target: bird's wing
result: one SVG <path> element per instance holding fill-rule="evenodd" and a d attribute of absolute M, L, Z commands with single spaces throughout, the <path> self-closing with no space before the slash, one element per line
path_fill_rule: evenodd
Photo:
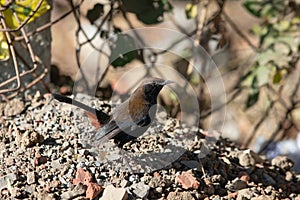
<path fill-rule="evenodd" d="M 106 142 L 111 139 L 113 139 L 118 142 L 118 145 L 121 146 L 129 141 L 142 135 L 147 129 L 148 128 L 151 121 L 149 115 L 135 116 L 134 115 L 132 119 L 132 115 L 129 112 L 128 101 L 125 101 L 125 102 L 119 105 L 115 110 L 112 116 L 112 119 L 96 133 L 94 137 L 98 144 Z"/>
<path fill-rule="evenodd" d="M 126 143 L 137 137 L 138 136 L 134 136 L 131 134 L 135 131 L 128 130 L 132 127 L 129 126 L 127 130 L 119 128 L 115 121 L 112 120 L 98 131 L 93 138 L 95 144 L 102 144 L 106 142 L 111 139 L 114 139 L 115 141 L 118 145 L 120 147 L 124 145 Z"/>
<path fill-rule="evenodd" d="M 105 125 L 97 131 L 93 138 L 95 140 L 99 143 L 103 143 L 106 142 L 111 139 L 121 131 L 118 126 L 114 120 L 111 120 Z"/>

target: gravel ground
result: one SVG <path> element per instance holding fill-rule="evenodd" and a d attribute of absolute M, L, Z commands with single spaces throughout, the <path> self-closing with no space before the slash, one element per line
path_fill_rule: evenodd
<path fill-rule="evenodd" d="M 166 119 L 162 113 L 158 114 L 157 119 L 143 136 L 126 144 L 122 149 L 116 147 L 112 141 L 100 145 L 93 139 L 94 129 L 83 111 L 70 105 L 64 104 L 52 99 L 51 95 L 42 96 L 37 93 L 34 97 L 28 96 L 24 100 L 16 98 L 7 103 L 0 103 L 0 163 L 0 199 L 115 199 L 186 199 L 296 199 L 300 200 L 300 175 L 292 171 L 293 162 L 286 157 L 280 156 L 268 161 L 248 149 L 243 149 L 234 143 L 221 137 L 216 137 L 218 133 L 202 131 L 201 135 L 196 127 L 186 127 L 174 119 Z M 81 101 L 109 113 L 111 109 L 107 102 L 100 102 L 80 94 Z"/>

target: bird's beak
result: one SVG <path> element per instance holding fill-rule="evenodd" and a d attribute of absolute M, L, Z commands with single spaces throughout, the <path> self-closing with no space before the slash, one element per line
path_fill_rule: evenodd
<path fill-rule="evenodd" d="M 172 84 L 170 83 L 175 83 L 175 82 L 170 80 L 166 80 L 161 84 L 163 85 Z"/>

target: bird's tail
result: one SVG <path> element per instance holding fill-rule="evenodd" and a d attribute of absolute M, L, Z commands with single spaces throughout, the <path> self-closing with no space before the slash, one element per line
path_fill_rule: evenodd
<path fill-rule="evenodd" d="M 109 115 L 100 110 L 93 108 L 82 103 L 76 100 L 63 95 L 57 93 L 53 93 L 52 95 L 54 99 L 55 99 L 61 102 L 71 104 L 76 106 L 92 114 L 93 115 L 95 115 L 97 119 L 101 124 L 105 124 L 109 121 L 110 117 Z M 91 115 L 88 115 L 88 117 L 91 117 Z"/>

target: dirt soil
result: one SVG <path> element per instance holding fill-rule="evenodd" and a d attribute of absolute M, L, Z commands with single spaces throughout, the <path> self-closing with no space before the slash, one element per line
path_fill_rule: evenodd
<path fill-rule="evenodd" d="M 292 171 L 293 161 L 283 156 L 277 157 L 269 161 L 248 149 L 244 149 L 227 139 L 219 137 L 219 133 L 199 130 L 195 127 L 188 127 L 174 119 L 166 118 L 164 114 L 158 113 L 157 118 L 143 136 L 128 143 L 121 149 L 111 141 L 99 145 L 93 136 L 95 130 L 82 110 L 55 100 L 49 95 L 42 96 L 38 93 L 34 96 L 28 96 L 24 99 L 15 98 L 9 102 L 0 104 L 0 199 L 101 199 L 228 199 L 300 199 L 300 175 Z M 81 101 L 109 113 L 112 109 L 107 102 L 101 102 L 90 97 L 79 95 Z"/>

